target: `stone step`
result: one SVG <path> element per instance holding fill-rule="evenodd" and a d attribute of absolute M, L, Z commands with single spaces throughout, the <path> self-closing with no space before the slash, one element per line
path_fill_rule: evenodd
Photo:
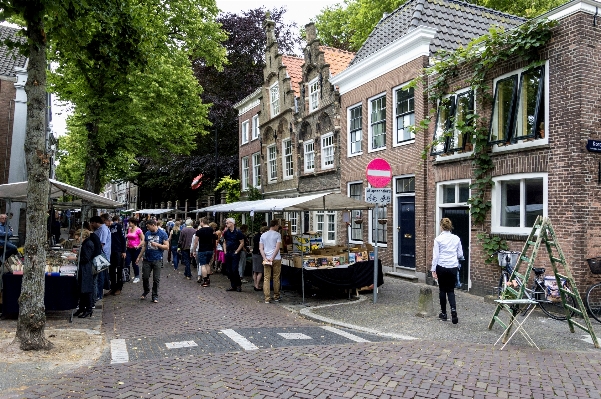
<path fill-rule="evenodd" d="M 418 282 L 418 277 L 414 275 L 416 274 L 413 272 L 395 271 L 397 272 L 385 272 L 385 275 L 388 276 L 401 279 L 412 282 Z"/>

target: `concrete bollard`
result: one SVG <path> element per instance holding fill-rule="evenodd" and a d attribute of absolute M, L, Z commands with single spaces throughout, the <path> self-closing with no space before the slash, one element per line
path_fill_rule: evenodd
<path fill-rule="evenodd" d="M 420 290 L 418 302 L 418 312 L 415 316 L 422 317 L 429 317 L 435 314 L 434 310 L 432 293 L 432 289 L 429 287 L 421 287 Z"/>

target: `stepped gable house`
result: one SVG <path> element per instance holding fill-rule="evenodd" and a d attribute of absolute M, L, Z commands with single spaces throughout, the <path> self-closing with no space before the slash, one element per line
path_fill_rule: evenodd
<path fill-rule="evenodd" d="M 392 203 L 379 209 L 378 222 L 374 225 L 371 212 L 353 212 L 351 224 L 338 241 L 360 244 L 376 238 L 380 249 L 379 255 L 385 268 L 424 281 L 430 268 L 431 244 L 441 215 L 429 199 L 435 195 L 429 182 L 434 178 L 427 162 L 421 160 L 421 153 L 433 137 L 414 133 L 411 127 L 429 115 L 427 97 L 421 86 L 409 87 L 408 83 L 420 75 L 440 50 L 453 50 L 486 33 L 491 26 L 513 27 L 522 23 L 523 19 L 472 4 L 453 0 L 410 0 L 388 15 L 384 15 L 352 61 L 349 67 L 331 79 L 331 83 L 339 87 L 342 113 L 340 143 L 341 152 L 340 161 L 342 192 L 354 198 L 363 199 L 367 184 L 365 173 L 367 164 L 375 158 L 383 158 L 392 166 Z M 469 259 L 469 211 L 464 233 L 457 229 Z M 461 281 L 467 286 L 468 268 L 464 268 Z M 456 225 L 464 226 L 458 221 Z"/>

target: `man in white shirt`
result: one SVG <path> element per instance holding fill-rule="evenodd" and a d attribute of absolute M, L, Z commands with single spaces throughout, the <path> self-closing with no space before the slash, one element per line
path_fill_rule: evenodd
<path fill-rule="evenodd" d="M 270 280 L 273 279 L 274 295 L 273 302 L 280 302 L 280 285 L 281 263 L 280 249 L 282 241 L 281 240 L 281 234 L 278 232 L 279 226 L 277 219 L 270 222 L 270 229 L 261 235 L 259 245 L 259 249 L 263 259 L 264 271 L 264 275 L 263 290 L 265 298 L 265 303 L 270 303 Z"/>

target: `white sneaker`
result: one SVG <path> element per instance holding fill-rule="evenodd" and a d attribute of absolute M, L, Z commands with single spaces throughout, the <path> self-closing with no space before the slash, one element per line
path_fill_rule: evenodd
<path fill-rule="evenodd" d="M 136 277 L 133 279 L 133 283 L 137 283 L 141 280 L 137 277 Z"/>

